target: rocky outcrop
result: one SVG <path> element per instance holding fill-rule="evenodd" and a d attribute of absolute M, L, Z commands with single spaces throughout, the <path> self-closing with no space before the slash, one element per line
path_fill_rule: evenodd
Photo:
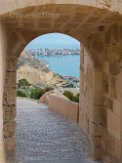
<path fill-rule="evenodd" d="M 21 79 L 26 79 L 28 80 L 30 84 L 40 84 L 46 86 L 50 86 L 54 85 L 60 81 L 62 80 L 59 75 L 55 74 L 49 70 L 46 64 L 41 61 L 37 60 L 38 59 L 33 59 L 31 54 L 30 54 L 23 52 L 20 57 L 18 61 L 17 68 L 17 81 Z"/>
<path fill-rule="evenodd" d="M 60 81 L 60 77 L 56 76 L 54 76 L 53 72 L 49 72 L 47 73 L 38 69 L 36 69 L 28 65 L 25 65 L 21 67 L 17 70 L 17 80 L 23 79 L 27 79 L 28 80 L 30 84 L 35 84 L 50 85 L 48 86 L 53 85 L 59 81 Z"/>

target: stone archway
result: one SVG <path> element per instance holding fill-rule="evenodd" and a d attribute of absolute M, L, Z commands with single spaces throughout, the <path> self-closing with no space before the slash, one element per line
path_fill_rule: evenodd
<path fill-rule="evenodd" d="M 100 159 L 104 156 L 109 155 L 117 160 L 117 161 L 121 159 L 121 149 L 118 156 L 116 148 L 112 151 L 109 151 L 111 142 L 116 146 L 121 144 L 120 136 L 121 128 L 119 131 L 119 137 L 113 132 L 109 131 L 109 114 L 114 114 L 113 110 L 109 112 L 112 107 L 113 97 L 108 99 L 110 83 L 114 88 L 115 81 L 114 77 L 109 74 L 111 73 L 114 75 L 120 72 L 121 64 L 117 65 L 121 62 L 121 38 L 117 36 L 121 34 L 121 14 L 110 11 L 113 8 L 120 12 L 119 7 L 110 1 L 91 1 L 87 2 L 71 1 L 64 2 L 58 1 L 44 1 L 41 3 L 38 1 L 30 1 L 27 3 L 22 2 L 16 3 L 12 0 L 10 6 L 9 2 L 1 11 L 1 21 L 7 31 L 2 30 L 3 26 L 1 26 L 1 31 L 5 34 L 7 51 L 3 52 L 6 57 L 6 67 L 4 91 L 3 110 L 4 108 L 4 136 L 5 148 L 7 159 L 9 158 L 13 159 L 15 151 L 15 139 L 14 135 L 15 129 L 15 113 L 16 93 L 15 88 L 16 80 L 16 62 L 22 50 L 31 40 L 42 34 L 56 32 L 63 33 L 71 36 L 80 41 L 82 45 L 86 48 L 90 56 L 85 51 L 83 56 L 81 56 L 81 78 L 82 76 L 81 88 L 82 94 L 80 98 L 80 125 L 90 140 L 91 146 L 91 155 L 96 160 Z M 118 51 L 114 53 L 110 54 L 112 47 Z M 108 134 L 111 141 L 108 145 L 107 138 Z M 35 14 L 36 18 L 31 17 L 31 14 Z M 92 58 L 94 64 L 89 64 Z M 5 2 L 1 1 L 2 6 Z M 119 33 L 115 36 L 116 31 Z M 108 80 L 110 76 L 112 79 Z M 41 17 L 37 17 L 40 15 L 41 13 Z M 119 25 L 112 25 L 117 24 Z"/>

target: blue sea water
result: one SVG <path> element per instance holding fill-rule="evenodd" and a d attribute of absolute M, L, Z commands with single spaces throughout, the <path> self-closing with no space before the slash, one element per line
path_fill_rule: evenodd
<path fill-rule="evenodd" d="M 63 76 L 69 76 L 78 77 L 79 79 L 80 75 L 80 55 L 61 55 L 57 56 L 41 56 L 38 58 L 44 61 L 48 64 L 50 69 L 54 72 L 59 74 Z"/>

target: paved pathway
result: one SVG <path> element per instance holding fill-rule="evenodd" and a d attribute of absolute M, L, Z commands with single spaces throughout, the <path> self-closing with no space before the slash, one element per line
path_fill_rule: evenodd
<path fill-rule="evenodd" d="M 17 128 L 16 132 L 17 142 L 17 149 L 16 153 L 17 159 L 18 160 L 22 163 L 94 163 L 94 161 L 91 161 L 88 157 L 89 153 L 89 149 L 88 147 L 89 145 L 87 140 L 83 133 L 81 131 L 77 124 L 71 122 L 57 114 L 49 110 L 47 106 L 42 104 L 38 104 L 35 102 L 24 99 L 18 99 L 17 102 Z"/>

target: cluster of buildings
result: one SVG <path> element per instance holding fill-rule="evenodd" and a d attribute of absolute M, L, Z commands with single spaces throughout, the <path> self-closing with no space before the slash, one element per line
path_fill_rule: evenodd
<path fill-rule="evenodd" d="M 37 57 L 41 55 L 42 56 L 48 56 L 63 55 L 80 55 L 80 49 L 76 48 L 78 49 L 56 49 L 52 50 L 54 49 L 50 49 L 44 48 L 46 49 L 30 49 L 25 51 L 28 52 L 32 54 L 33 55 L 37 55 Z"/>
<path fill-rule="evenodd" d="M 63 76 L 63 79 L 67 81 L 68 83 L 72 85 L 72 87 L 76 88 L 80 88 L 80 78 L 76 78 L 72 76 Z"/>

